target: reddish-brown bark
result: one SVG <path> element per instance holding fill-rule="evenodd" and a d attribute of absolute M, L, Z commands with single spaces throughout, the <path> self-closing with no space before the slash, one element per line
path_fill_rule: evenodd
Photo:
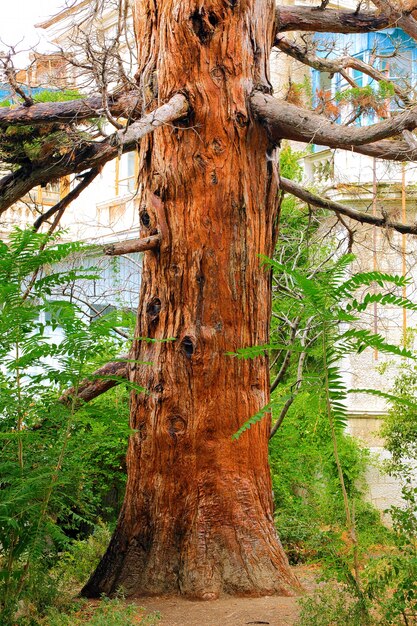
<path fill-rule="evenodd" d="M 289 593 L 296 584 L 274 528 L 268 454 L 269 416 L 235 442 L 231 437 L 245 421 L 269 403 L 268 359 L 238 360 L 226 354 L 241 347 L 268 341 L 270 305 L 270 275 L 260 264 L 259 255 L 272 255 L 277 230 L 277 177 L 265 130 L 252 119 L 247 101 L 254 87 L 269 91 L 268 58 L 274 31 L 274 0 L 242 0 L 238 2 L 219 0 L 165 0 L 160 3 L 136 0 L 136 31 L 141 45 L 139 75 L 147 94 L 157 78 L 161 103 L 179 91 L 187 94 L 193 111 L 181 128 L 165 127 L 141 144 L 141 212 L 146 215 L 142 236 L 157 228 L 161 234 L 161 249 L 145 253 L 141 295 L 136 336 L 156 338 L 155 343 L 137 341 L 133 353 L 134 358 L 152 365 L 136 365 L 131 378 L 148 389 L 148 394 L 132 396 L 131 425 L 138 433 L 131 437 L 127 458 L 128 480 L 126 495 L 118 525 L 108 550 L 83 592 L 90 597 L 124 588 L 128 594 L 179 593 L 198 598 L 213 598 L 222 593 L 247 594 Z"/>
<path fill-rule="evenodd" d="M 0 180 L 0 214 L 35 185 L 90 168 L 92 177 L 102 165 L 122 152 L 135 149 L 140 138 L 141 176 L 139 190 L 143 239 L 116 247 L 110 253 L 130 252 L 133 244 L 146 250 L 137 328 L 129 377 L 148 391 L 131 399 L 131 427 L 136 431 L 129 442 L 127 492 L 118 525 L 106 554 L 83 591 L 88 596 L 114 592 L 121 586 L 129 594 L 181 593 L 198 598 L 213 598 L 224 592 L 239 594 L 289 593 L 296 584 L 275 532 L 267 454 L 270 420 L 266 418 L 235 442 L 231 438 L 241 424 L 268 404 L 269 393 L 267 357 L 245 362 L 227 355 L 240 347 L 268 342 L 270 277 L 260 264 L 259 255 L 273 255 L 278 215 L 278 176 L 272 147 L 283 138 L 320 143 L 383 158 L 400 160 L 417 158 L 414 131 L 417 124 L 417 113 L 414 109 L 366 129 L 341 127 L 295 106 L 272 98 L 268 75 L 269 52 L 279 32 L 293 30 L 347 32 L 373 31 L 398 22 L 413 36 L 417 31 L 414 17 L 397 11 L 391 0 L 386 15 L 279 6 L 276 13 L 273 0 L 136 0 L 136 32 L 139 45 L 139 91 L 149 114 L 105 140 L 77 146 L 69 153 L 26 165 Z M 102 101 L 95 97 L 84 102 L 34 105 L 0 114 L 0 125 L 57 121 L 64 123 L 85 119 Z M 345 57 L 337 63 L 305 55 L 296 45 L 281 39 L 278 44 L 286 53 L 314 67 L 336 72 L 359 64 Z M 284 179 L 283 187 L 312 203 L 362 221 L 372 221 L 341 205 L 315 196 Z M 137 111 L 136 94 L 127 94 L 107 104 L 114 115 Z M 114 385 L 115 380 L 83 384 L 78 395 L 87 401 Z M 126 374 L 125 364 L 109 364 L 110 371 Z M 388 141 L 383 138 L 401 133 L 405 140 Z M 385 219 L 377 217 L 371 222 L 385 228 Z M 411 232 L 409 228 L 397 223 L 399 232 Z M 66 208 L 59 203 L 51 212 Z M 378 79 L 374 69 L 367 72 Z"/>

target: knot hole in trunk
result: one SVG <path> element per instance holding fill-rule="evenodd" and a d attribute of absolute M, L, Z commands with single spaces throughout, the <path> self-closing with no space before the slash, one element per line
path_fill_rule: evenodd
<path fill-rule="evenodd" d="M 179 435 L 183 435 L 186 431 L 187 425 L 186 421 L 182 416 L 176 415 L 172 415 L 167 418 L 167 423 L 168 421 L 167 427 L 168 433 L 171 438 L 175 439 Z"/>
<path fill-rule="evenodd" d="M 140 211 L 140 219 L 141 225 L 145 228 L 150 228 L 151 224 L 151 218 L 147 210 L 145 209 L 144 209 Z"/>
<path fill-rule="evenodd" d="M 202 45 L 208 44 L 212 38 L 215 30 L 220 20 L 212 10 L 208 14 L 203 7 L 201 10 L 196 9 L 191 15 L 190 18 L 193 30 Z"/>
<path fill-rule="evenodd" d="M 185 336 L 181 342 L 181 348 L 183 352 L 188 359 L 191 359 L 195 351 L 195 347 L 193 339 L 189 336 Z"/>
<path fill-rule="evenodd" d="M 157 297 L 153 297 L 147 305 L 146 311 L 151 320 L 153 321 L 157 319 L 162 308 L 162 304 L 160 299 Z"/>

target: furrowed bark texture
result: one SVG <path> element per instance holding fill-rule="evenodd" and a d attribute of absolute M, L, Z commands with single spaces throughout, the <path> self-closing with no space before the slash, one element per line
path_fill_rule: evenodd
<path fill-rule="evenodd" d="M 131 439 L 128 452 L 128 482 L 124 505 L 110 547 L 82 593 L 89 596 L 113 593 L 122 586 L 127 594 L 180 593 L 194 598 L 212 599 L 222 593 L 255 595 L 276 593 L 289 594 L 297 583 L 291 573 L 274 527 L 268 453 L 269 415 L 235 442 L 231 437 L 243 423 L 269 403 L 267 356 L 244 361 L 225 354 L 240 347 L 267 342 L 269 330 L 270 275 L 260 264 L 259 254 L 272 255 L 276 234 L 277 206 L 277 177 L 264 129 L 251 118 L 248 101 L 254 87 L 269 90 L 268 61 L 274 26 L 274 0 L 242 0 L 236 3 L 219 0 L 166 0 L 159 2 L 136 0 L 136 33 L 141 45 L 139 75 L 148 93 L 157 74 L 160 103 L 179 91 L 187 94 L 193 111 L 181 128 L 165 127 L 141 144 L 141 202 L 142 238 L 157 228 L 161 235 L 160 250 L 145 252 L 136 336 L 175 341 L 137 342 L 132 357 L 153 364 L 137 366 L 130 376 L 150 393 L 132 397 L 131 427 L 138 431 Z"/>

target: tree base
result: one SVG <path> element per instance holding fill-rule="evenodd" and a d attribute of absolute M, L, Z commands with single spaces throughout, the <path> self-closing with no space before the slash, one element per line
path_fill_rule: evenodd
<path fill-rule="evenodd" d="M 179 546 L 174 546 L 172 539 L 164 545 L 162 536 L 150 545 L 148 533 L 127 538 L 123 530 L 124 521 L 120 520 L 108 549 L 98 567 L 80 593 L 87 598 L 98 598 L 103 594 L 111 596 L 121 592 L 127 596 L 181 595 L 190 599 L 211 600 L 225 595 L 255 597 L 270 595 L 292 596 L 302 588 L 291 570 L 274 528 L 258 528 L 258 534 L 249 535 L 242 532 L 242 527 L 223 526 L 209 537 L 204 537 L 204 532 L 198 532 Z M 254 520 L 253 525 L 258 525 L 258 520 Z"/>

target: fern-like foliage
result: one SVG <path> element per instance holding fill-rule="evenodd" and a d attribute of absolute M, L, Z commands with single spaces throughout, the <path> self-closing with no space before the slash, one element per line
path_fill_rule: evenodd
<path fill-rule="evenodd" d="M 16 607 L 35 581 L 34 575 L 40 563 L 48 559 L 55 549 L 59 550 L 67 545 L 71 533 L 95 520 L 100 502 L 99 494 L 107 493 L 111 485 L 100 486 L 100 481 L 110 481 L 105 470 L 111 465 L 120 469 L 129 429 L 127 425 L 127 399 L 120 399 L 119 407 L 82 406 L 75 400 L 69 405 L 58 401 L 63 390 L 70 386 L 76 390 L 81 382 L 90 372 L 120 353 L 121 346 L 114 334 L 114 326 L 123 321 L 118 313 L 98 318 L 90 323 L 73 303 L 57 298 L 54 294 L 78 278 L 85 280 L 98 275 L 92 268 L 63 270 L 63 261 L 83 250 L 78 243 L 58 243 L 59 233 L 52 236 L 15 228 L 8 243 L 0 242 L 0 580 L 0 624 L 14 624 Z M 59 327 L 62 340 L 58 341 L 52 332 Z M 137 393 L 143 391 L 139 386 L 132 385 Z M 96 463 L 96 471 L 89 466 Z M 118 474 L 113 472 L 113 482 Z M 61 269 L 56 271 L 59 262 Z"/>
<path fill-rule="evenodd" d="M 332 418 L 337 431 L 345 428 L 347 421 L 346 411 L 348 391 L 340 368 L 343 361 L 349 354 L 359 354 L 368 348 L 387 354 L 405 358 L 414 358 L 413 352 L 407 348 L 391 344 L 381 335 L 360 327 L 360 316 L 371 305 L 377 303 L 381 306 L 396 306 L 410 310 L 417 310 L 417 305 L 401 295 L 396 294 L 394 290 L 405 286 L 409 282 L 407 278 L 375 271 L 355 274 L 347 278 L 354 257 L 351 253 L 341 256 L 315 275 L 309 276 L 307 272 L 265 257 L 261 257 L 262 263 L 279 273 L 284 284 L 284 295 L 289 303 L 288 308 L 297 319 L 308 318 L 314 331 L 313 341 L 301 343 L 295 334 L 293 342 L 288 344 L 273 340 L 268 345 L 244 347 L 234 355 L 238 358 L 254 358 L 266 352 L 273 354 L 282 352 L 295 355 L 303 353 L 308 357 L 319 358 L 323 365 L 321 373 L 314 381 L 314 385 L 319 385 L 324 394 L 326 390 Z M 259 413 L 244 424 L 235 436 L 239 435 L 260 419 Z M 307 376 L 304 385 L 312 384 Z M 358 291 L 362 291 L 362 297 L 358 298 Z"/>
<path fill-rule="evenodd" d="M 269 404 L 264 407 L 243 424 L 237 432 L 232 435 L 232 440 L 237 440 L 245 431 L 249 429 L 254 425 L 262 420 L 265 416 L 269 414 L 274 410 L 279 409 L 285 402 L 291 398 L 291 394 L 286 394 L 285 396 L 275 397 L 273 399 Z"/>

